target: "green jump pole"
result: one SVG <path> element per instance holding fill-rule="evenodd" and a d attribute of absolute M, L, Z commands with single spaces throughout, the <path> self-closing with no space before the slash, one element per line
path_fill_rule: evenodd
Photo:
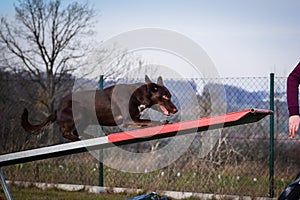
<path fill-rule="evenodd" d="M 272 110 L 273 112 L 273 114 L 270 115 L 270 146 L 269 150 L 270 155 L 269 160 L 269 192 L 270 198 L 274 198 L 274 77 L 274 73 L 271 73 L 270 76 L 270 110 Z"/>

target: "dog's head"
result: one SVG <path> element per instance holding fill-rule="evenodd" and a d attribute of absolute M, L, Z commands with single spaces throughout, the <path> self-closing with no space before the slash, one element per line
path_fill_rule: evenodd
<path fill-rule="evenodd" d="M 162 113 L 167 116 L 171 115 L 169 114 L 174 114 L 178 111 L 177 110 L 176 106 L 172 103 L 171 98 L 171 94 L 168 89 L 164 86 L 162 77 L 159 77 L 157 81 L 157 83 L 153 83 L 146 74 L 145 79 L 148 91 L 150 95 L 151 104 L 151 108 L 156 110 Z"/>

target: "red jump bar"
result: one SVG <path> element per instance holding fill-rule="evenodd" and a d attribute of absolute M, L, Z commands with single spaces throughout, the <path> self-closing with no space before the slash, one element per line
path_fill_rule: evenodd
<path fill-rule="evenodd" d="M 237 112 L 234 112 L 222 115 L 206 117 L 188 121 L 179 122 L 171 124 L 167 124 L 153 127 L 150 127 L 112 134 L 108 136 L 108 142 L 118 145 L 132 143 L 139 141 L 145 141 L 162 138 L 171 137 L 177 135 L 181 135 L 191 133 L 199 132 L 207 130 L 238 125 L 256 122 L 268 115 L 272 114 L 272 111 L 268 110 L 258 109 L 249 109 L 241 111 Z"/>

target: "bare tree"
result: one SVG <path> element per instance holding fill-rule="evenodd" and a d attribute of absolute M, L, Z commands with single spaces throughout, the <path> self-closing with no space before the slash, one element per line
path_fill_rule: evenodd
<path fill-rule="evenodd" d="M 147 74 L 151 77 L 151 76 L 156 70 L 152 68 L 145 71 L 145 67 L 147 70 L 146 62 L 144 58 L 131 52 L 129 52 L 125 49 L 116 45 L 112 46 L 107 49 L 103 48 L 99 45 L 100 47 L 96 48 L 91 54 L 89 58 L 90 63 L 89 65 L 93 70 L 99 76 L 99 74 L 103 75 L 106 80 L 112 81 L 116 83 L 120 81 L 135 81 L 139 79 L 144 80 L 144 75 Z M 93 77 L 89 75 L 92 79 Z"/>
<path fill-rule="evenodd" d="M 70 78 L 70 74 L 74 73 L 86 64 L 85 58 L 91 48 L 84 39 L 92 33 L 91 29 L 94 22 L 95 10 L 86 3 L 82 4 L 74 2 L 64 6 L 61 0 L 51 0 L 47 1 L 41 0 L 19 0 L 17 5 L 15 5 L 15 17 L 13 21 L 9 20 L 4 17 L 1 18 L 0 31 L 0 44 L 3 49 L 2 54 L 2 62 L 11 69 L 16 70 L 26 70 L 32 80 L 36 82 L 41 88 L 39 102 L 44 107 L 46 112 L 52 112 L 54 109 L 54 103 L 57 96 L 63 92 L 64 88 L 62 83 L 64 78 Z"/>

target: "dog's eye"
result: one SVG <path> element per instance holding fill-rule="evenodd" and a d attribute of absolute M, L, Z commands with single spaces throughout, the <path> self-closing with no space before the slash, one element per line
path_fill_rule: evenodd
<path fill-rule="evenodd" d="M 168 100 L 170 100 L 168 99 L 170 98 L 165 95 L 161 96 L 164 98 L 162 99 Z"/>

